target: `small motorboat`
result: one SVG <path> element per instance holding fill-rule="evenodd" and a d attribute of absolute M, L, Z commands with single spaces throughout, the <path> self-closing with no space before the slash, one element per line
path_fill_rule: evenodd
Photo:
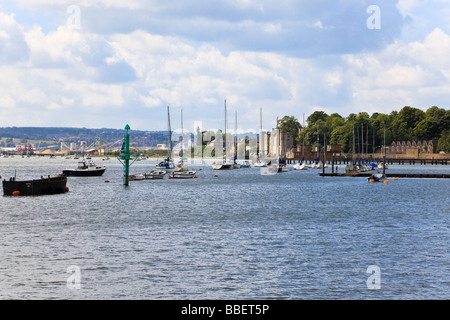
<path fill-rule="evenodd" d="M 63 174 L 67 176 L 102 176 L 107 168 L 104 166 L 99 166 L 92 162 L 83 160 L 78 162 L 78 167 L 75 169 L 69 169 L 63 170 Z"/>
<path fill-rule="evenodd" d="M 245 162 L 241 164 L 240 167 L 241 168 L 251 168 L 251 165 L 249 161 L 243 161 Z"/>
<path fill-rule="evenodd" d="M 143 180 L 145 179 L 144 174 L 134 174 L 129 176 L 129 181 L 138 181 Z"/>
<path fill-rule="evenodd" d="M 188 170 L 186 171 L 175 171 L 173 172 L 171 177 L 174 178 L 186 179 L 187 178 L 192 178 L 196 177 L 196 171 L 192 170 Z"/>
<path fill-rule="evenodd" d="M 170 158 L 167 158 L 165 159 L 159 163 L 158 164 L 156 167 L 158 169 L 164 170 L 167 172 L 172 172 L 176 170 L 176 167 L 173 162 Z"/>
<path fill-rule="evenodd" d="M 148 173 L 144 173 L 144 179 L 163 179 L 166 173 L 166 171 L 164 170 L 157 170 L 155 171 L 153 170 Z"/>
<path fill-rule="evenodd" d="M 385 174 L 380 172 L 376 172 L 378 173 L 374 173 L 369 176 L 368 179 L 369 182 L 382 182 L 386 180 L 387 180 L 387 178 Z"/>

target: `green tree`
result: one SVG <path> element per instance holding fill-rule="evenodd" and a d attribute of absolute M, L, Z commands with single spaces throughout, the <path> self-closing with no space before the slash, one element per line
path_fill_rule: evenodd
<path fill-rule="evenodd" d="M 450 153 L 450 129 L 448 129 L 443 131 L 441 136 L 439 140 L 438 141 L 437 148 L 437 152 L 443 151 L 446 153 Z"/>
<path fill-rule="evenodd" d="M 430 118 L 427 117 L 417 124 L 415 128 L 414 129 L 414 136 L 415 140 L 438 140 L 441 134 L 441 133 L 438 129 L 438 124 L 434 119 Z"/>
<path fill-rule="evenodd" d="M 352 144 L 352 126 L 349 122 L 345 124 L 340 126 L 335 127 L 331 133 L 330 142 L 330 144 L 335 145 L 340 145 L 342 149 L 342 151 L 346 153 L 351 152 Z"/>
<path fill-rule="evenodd" d="M 302 127 L 300 123 L 298 121 L 294 116 L 284 116 L 282 119 L 278 120 L 277 127 L 282 131 L 292 133 L 294 136 L 294 140 L 298 142 L 302 141 L 301 140 L 300 130 Z"/>
<path fill-rule="evenodd" d="M 326 121 L 326 120 L 328 116 L 324 111 L 316 111 L 310 115 L 307 119 L 308 125 L 311 124 L 315 123 L 319 120 Z"/>
<path fill-rule="evenodd" d="M 436 130 L 440 133 L 441 133 L 447 129 L 450 128 L 450 110 L 447 110 L 433 106 L 429 108 L 428 108 L 425 113 L 425 119 L 435 122 L 437 126 Z"/>
<path fill-rule="evenodd" d="M 297 133 L 299 129 L 303 128 L 302 127 L 300 123 L 298 121 L 294 116 L 284 116 L 282 119 L 278 120 L 278 124 L 277 125 L 280 130 L 288 132 Z"/>
<path fill-rule="evenodd" d="M 410 107 L 405 105 L 395 117 L 393 124 L 393 132 L 395 137 L 397 141 L 410 140 L 416 140 L 413 131 L 417 124 L 425 118 L 425 112 L 419 109 Z"/>

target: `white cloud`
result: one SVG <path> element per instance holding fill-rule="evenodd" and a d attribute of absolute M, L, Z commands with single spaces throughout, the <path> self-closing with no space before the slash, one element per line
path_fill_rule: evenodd
<path fill-rule="evenodd" d="M 414 8 L 420 6 L 421 2 L 418 0 L 398 0 L 397 7 L 403 16 L 411 15 Z"/>
<path fill-rule="evenodd" d="M 119 0 L 82 0 L 78 1 L 68 0 L 16 0 L 19 6 L 23 8 L 40 9 L 45 9 L 66 8 L 72 5 L 76 5 L 82 7 L 112 8 L 129 9 L 141 9 L 144 4 L 150 1 L 129 0 L 125 1 Z"/>
<path fill-rule="evenodd" d="M 23 28 L 15 21 L 14 14 L 7 14 L 0 12 L 0 64 L 7 64 L 16 62 L 21 61 L 25 61 L 28 57 L 28 48 L 24 40 L 24 35 Z"/>
<path fill-rule="evenodd" d="M 388 36 L 388 41 L 374 50 L 367 44 L 349 45 L 351 41 L 358 42 L 359 37 L 353 38 L 351 31 L 345 39 L 336 36 L 345 30 L 345 15 L 333 14 L 334 4 L 322 11 L 310 3 L 287 1 L 276 4 L 266 1 L 231 1 L 213 5 L 207 0 L 197 13 L 193 2 L 182 3 L 180 8 L 170 7 L 171 3 L 153 2 L 161 17 L 146 16 L 154 25 L 142 24 L 142 28 L 135 28 L 134 16 L 139 23 L 142 17 L 135 8 L 143 6 L 143 16 L 149 12 L 146 3 L 137 0 L 129 3 L 111 2 L 107 5 L 100 1 L 79 3 L 82 10 L 82 30 L 70 30 L 64 23 L 52 29 L 40 24 L 25 24 L 13 14 L 0 13 L 0 48 L 14 48 L 15 56 L 10 49 L 0 51 L 0 114 L 4 125 L 79 125 L 97 127 L 123 127 L 124 119 L 133 119 L 132 127 L 154 130 L 166 130 L 165 109 L 167 105 L 184 110 L 186 128 L 196 120 L 203 121 L 205 127 L 219 128 L 223 119 L 223 100 L 227 99 L 230 112 L 238 111 L 240 124 L 248 128 L 259 128 L 259 108 L 263 108 L 264 127 L 273 126 L 277 116 L 309 114 L 318 109 L 345 115 L 351 112 L 389 112 L 404 105 L 426 108 L 432 105 L 446 107 L 450 80 L 450 37 L 445 28 L 433 28 L 423 37 L 410 42 Z M 65 6 L 72 5 L 72 1 L 22 1 L 22 5 L 29 5 L 36 10 L 58 8 L 65 22 Z M 90 26 L 94 14 L 105 10 L 106 18 L 99 21 L 109 30 L 104 34 Z M 402 13 L 417 13 L 416 1 L 400 1 L 398 6 Z M 133 28 L 121 28 L 107 24 L 120 16 L 117 26 L 127 22 Z M 303 46 L 308 54 L 290 54 L 289 49 L 302 50 Z M 365 33 L 368 42 L 380 40 L 371 33 Z M 360 18 L 364 27 L 367 16 L 364 9 Z M 279 43 L 283 50 L 268 48 Z M 156 26 L 171 29 L 166 32 L 157 30 Z M 161 23 L 168 14 L 171 20 Z M 222 11 L 224 17 L 214 21 Z M 194 32 L 188 29 L 193 26 L 199 29 Z M 299 24 L 293 20 L 299 14 Z M 329 47 L 327 40 L 335 41 Z M 172 30 L 171 22 L 177 24 Z M 172 17 L 169 9 L 175 10 Z M 224 46 L 230 40 L 232 45 Z"/>
<path fill-rule="evenodd" d="M 353 55 L 346 56 L 345 60 L 347 65 L 346 78 L 352 93 L 352 107 L 355 111 L 362 106 L 374 112 L 389 112 L 395 108 L 399 109 L 405 105 L 409 105 L 424 109 L 434 105 L 449 108 L 448 95 L 444 92 L 450 92 L 450 58 L 447 53 L 450 48 L 450 36 L 439 29 L 434 29 L 423 42 L 414 42 L 410 43 L 398 42 L 391 45 L 381 52 L 376 54 L 370 54 L 357 56 Z"/>

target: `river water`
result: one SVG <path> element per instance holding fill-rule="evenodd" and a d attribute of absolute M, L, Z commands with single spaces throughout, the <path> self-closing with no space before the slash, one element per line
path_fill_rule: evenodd
<path fill-rule="evenodd" d="M 210 166 L 195 166 L 198 178 L 185 180 L 172 179 L 133 181 L 126 188 L 122 182 L 123 166 L 115 159 L 104 161 L 97 159 L 108 168 L 102 177 L 68 178 L 69 192 L 61 195 L 30 197 L 0 197 L 0 299 L 228 299 L 293 299 L 450 299 L 449 218 L 450 212 L 449 179 L 390 179 L 388 184 L 367 182 L 367 178 L 337 177 L 319 177 L 319 170 L 293 171 L 266 176 L 256 168 L 214 172 Z M 7 178 L 16 174 L 18 179 L 38 178 L 42 175 L 58 175 L 64 169 L 77 167 L 77 160 L 25 158 L 0 158 L 0 175 Z M 450 173 L 449 167 L 433 165 L 397 166 L 391 165 L 387 172 Z M 154 170 L 156 158 L 132 164 L 131 174 Z"/>

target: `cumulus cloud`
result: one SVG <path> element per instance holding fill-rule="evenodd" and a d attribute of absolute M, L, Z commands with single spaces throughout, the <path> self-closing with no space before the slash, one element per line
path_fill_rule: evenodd
<path fill-rule="evenodd" d="M 264 0 L 238 1 L 234 0 L 222 1 L 199 0 L 191 1 L 150 1 L 143 0 L 125 1 L 115 1 L 98 0 L 94 1 L 82 1 L 75 5 L 80 7 L 82 30 L 97 34 L 129 33 L 139 29 L 154 34 L 165 36 L 176 36 L 195 41 L 212 43 L 223 51 L 244 50 L 275 52 L 300 57 L 310 57 L 322 54 L 354 53 L 363 50 L 381 48 L 395 39 L 400 34 L 404 19 L 398 10 L 406 10 L 407 4 L 396 6 L 392 0 L 379 0 L 375 1 L 382 11 L 383 27 L 375 33 L 368 30 L 366 22 L 369 17 L 366 9 L 375 2 L 371 0 L 353 1 L 337 1 L 331 0 L 318 2 L 291 0 L 280 1 Z M 74 5 L 72 1 L 47 0 L 43 1 L 29 0 L 18 1 L 23 7 L 52 9 L 64 13 L 67 6 Z"/>
<path fill-rule="evenodd" d="M 204 127 L 220 128 L 223 120 L 223 100 L 227 100 L 230 112 L 237 110 L 240 123 L 247 128 L 259 128 L 259 108 L 263 108 L 264 126 L 268 128 L 275 125 L 276 116 L 309 114 L 316 110 L 345 115 L 351 112 L 389 112 L 406 104 L 426 108 L 431 105 L 448 106 L 446 96 L 450 88 L 449 32 L 445 27 L 432 29 L 423 37 L 408 42 L 399 38 L 406 15 L 417 15 L 416 1 L 376 1 L 381 10 L 381 30 L 367 29 L 367 8 L 373 1 L 326 1 L 320 2 L 287 0 L 282 2 L 229 0 L 217 3 L 205 0 L 191 1 L 79 1 L 81 29 L 73 30 L 66 25 L 67 9 L 73 1 L 33 0 L 19 0 L 20 8 L 30 8 L 38 18 L 41 10 L 53 12 L 59 24 L 39 22 L 25 23 L 11 13 L 0 13 L 0 105 L 1 125 L 80 125 L 90 127 L 122 127 L 125 119 L 136 129 L 165 130 L 166 106 L 184 110 L 185 128 L 192 127 L 193 121 L 204 121 Z M 17 54 L 11 55 L 13 47 Z"/>
<path fill-rule="evenodd" d="M 28 59 L 29 51 L 27 46 L 24 40 L 24 32 L 22 27 L 15 21 L 14 14 L 7 14 L 0 12 L 0 64 L 6 64 L 21 61 L 25 61 Z"/>
<path fill-rule="evenodd" d="M 433 105 L 448 107 L 448 98 L 447 93 L 450 89 L 450 58 L 447 53 L 450 48 L 450 36 L 437 28 L 425 37 L 423 42 L 417 41 L 409 43 L 399 42 L 394 43 L 378 54 L 354 55 L 347 55 L 344 60 L 347 66 L 346 78 L 351 89 L 353 110 L 357 111 L 362 106 L 372 112 L 379 110 L 401 109 L 405 104 L 425 109 Z"/>

